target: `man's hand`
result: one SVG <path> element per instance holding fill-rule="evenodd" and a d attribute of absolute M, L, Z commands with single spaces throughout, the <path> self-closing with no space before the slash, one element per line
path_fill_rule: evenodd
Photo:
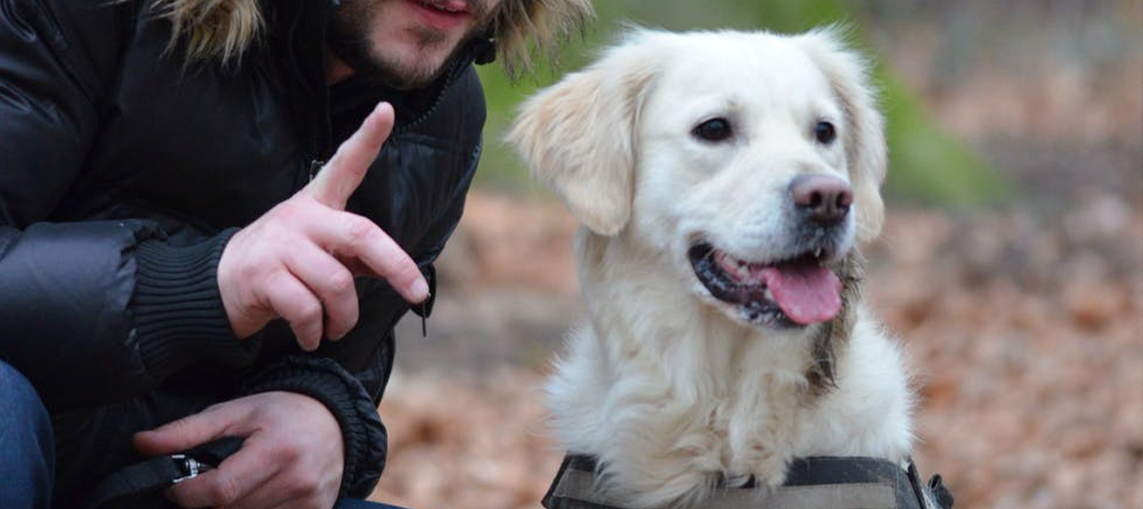
<path fill-rule="evenodd" d="M 221 509 L 269 509 L 279 507 L 306 509 L 331 509 L 336 501 L 343 472 L 344 453 L 340 427 L 326 407 L 308 396 L 286 392 L 266 392 L 214 405 L 201 412 L 170 423 L 154 430 L 135 434 L 135 447 L 147 455 L 169 454 L 186 450 L 216 439 L 229 436 L 246 438 L 241 449 L 212 470 L 171 487 L 167 496 L 184 508 L 217 507 Z"/>
<path fill-rule="evenodd" d="M 385 278 L 408 302 L 417 303 L 427 298 L 428 286 L 416 264 L 388 235 L 369 219 L 344 211 L 346 202 L 361 182 L 391 131 L 395 114 L 389 104 L 381 103 L 366 119 L 358 131 L 341 145 L 334 156 L 309 185 L 234 235 L 223 251 L 218 268 L 218 283 L 224 307 L 237 338 L 245 338 L 260 330 L 271 320 L 281 317 L 288 321 L 301 347 L 311 351 L 318 347 L 323 336 L 336 340 L 347 334 L 357 323 L 359 310 L 353 277 L 357 274 Z"/>

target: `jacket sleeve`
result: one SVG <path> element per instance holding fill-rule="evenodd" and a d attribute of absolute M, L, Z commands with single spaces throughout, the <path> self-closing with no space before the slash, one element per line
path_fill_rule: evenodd
<path fill-rule="evenodd" d="M 124 22 L 136 8 L 129 2 L 76 2 L 64 0 L 0 0 L 0 332 L 0 358 L 17 368 L 32 381 L 50 408 L 94 404 L 148 391 L 172 373 L 193 362 L 212 358 L 236 364 L 252 360 L 251 345 L 240 343 L 233 336 L 218 293 L 215 273 L 221 252 L 232 231 L 224 232 L 193 246 L 168 243 L 164 232 L 153 220 L 128 220 L 52 223 L 49 218 L 82 168 L 99 126 L 99 98 L 113 74 L 126 31 Z"/>
<path fill-rule="evenodd" d="M 240 395 L 244 395 L 273 391 L 286 391 L 307 395 L 321 402 L 336 419 L 342 432 L 344 452 L 344 460 L 340 497 L 365 498 L 372 492 L 384 468 L 387 445 L 386 431 L 380 419 L 376 405 L 360 382 L 334 360 L 310 355 L 295 355 L 284 359 L 264 369 L 253 373 L 244 380 Z"/>

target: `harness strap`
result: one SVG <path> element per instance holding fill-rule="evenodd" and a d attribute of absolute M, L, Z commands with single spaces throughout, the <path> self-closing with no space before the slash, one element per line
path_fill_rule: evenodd
<path fill-rule="evenodd" d="M 163 495 L 163 491 L 174 484 L 193 477 L 218 465 L 242 446 L 241 438 L 227 437 L 200 446 L 180 454 L 156 457 L 122 468 L 101 481 L 86 497 L 78 507 L 82 509 L 125 509 L 139 507 L 165 507 L 169 505 Z"/>
<path fill-rule="evenodd" d="M 886 460 L 866 457 L 812 457 L 796 459 L 789 465 L 786 482 L 775 490 L 756 486 L 752 481 L 741 487 L 724 487 L 701 504 L 705 509 L 924 509 L 923 493 L 910 460 L 908 469 Z M 623 509 L 612 495 L 595 489 L 598 479 L 597 464 L 591 456 L 570 455 L 565 458 L 555 479 L 542 503 L 546 509 Z M 944 509 L 951 509 L 951 495 L 948 504 Z"/>
<path fill-rule="evenodd" d="M 187 476 L 189 473 L 181 462 L 170 456 L 160 456 L 123 468 L 110 477 L 99 483 L 80 506 L 84 509 L 97 509 L 117 507 L 129 507 L 133 503 L 147 502 L 161 499 L 160 491 L 171 485 L 173 480 Z"/>

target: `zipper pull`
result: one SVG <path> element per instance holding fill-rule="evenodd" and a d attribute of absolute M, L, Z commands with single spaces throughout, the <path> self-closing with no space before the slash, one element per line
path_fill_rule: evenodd
<path fill-rule="evenodd" d="M 421 312 L 420 314 L 421 318 L 421 322 L 422 333 L 423 337 L 427 337 L 427 317 L 426 319 L 427 311 L 427 307 L 428 297 L 420 304 L 421 308 Z"/>
<path fill-rule="evenodd" d="M 325 163 L 322 161 L 315 159 L 311 161 L 309 171 L 308 177 L 310 182 L 312 182 Z"/>

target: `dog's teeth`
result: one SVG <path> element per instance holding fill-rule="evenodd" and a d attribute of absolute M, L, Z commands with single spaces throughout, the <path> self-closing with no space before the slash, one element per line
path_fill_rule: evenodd
<path fill-rule="evenodd" d="M 815 247 L 815 256 L 816 258 L 820 258 L 822 254 L 822 249 L 821 247 L 817 247 L 816 249 Z"/>
<path fill-rule="evenodd" d="M 772 294 L 771 290 L 767 287 L 764 291 L 764 297 L 769 300 L 774 300 L 773 294 Z"/>

